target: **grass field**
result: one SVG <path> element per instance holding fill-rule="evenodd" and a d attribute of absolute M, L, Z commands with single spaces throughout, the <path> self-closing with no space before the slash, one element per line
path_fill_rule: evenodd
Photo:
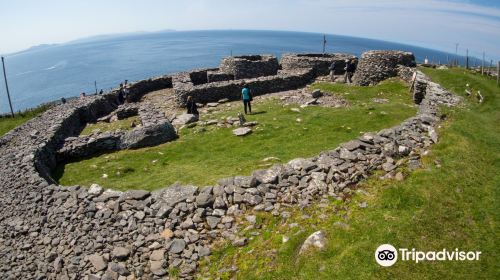
<path fill-rule="evenodd" d="M 109 122 L 100 122 L 89 124 L 84 128 L 80 134 L 81 136 L 86 135 L 92 134 L 94 132 L 101 132 L 119 130 L 129 130 L 133 129 L 132 124 L 134 121 L 136 125 L 140 123 L 140 118 L 137 116 L 127 118 L 123 119 L 108 123 Z"/>
<path fill-rule="evenodd" d="M 14 128 L 20 125 L 42 113 L 46 111 L 49 107 L 47 106 L 41 106 L 36 108 L 22 112 L 16 113 L 14 118 L 9 117 L 1 118 L 0 119 L 0 136 L 4 135 L 5 134 Z"/>
<path fill-rule="evenodd" d="M 121 151 L 78 161 L 59 166 L 53 176 L 63 185 L 88 185 L 97 183 L 108 188 L 123 190 L 134 188 L 151 190 L 167 186 L 178 181 L 185 184 L 191 183 L 200 186 L 213 184 L 220 178 L 238 175 L 249 175 L 253 170 L 264 168 L 266 163 L 261 160 L 268 157 L 277 157 L 282 163 L 294 158 L 313 156 L 324 150 L 335 148 L 338 144 L 359 136 L 362 132 L 375 131 L 392 126 L 415 114 L 416 110 L 407 91 L 407 85 L 397 80 L 390 80 L 376 87 L 350 87 L 343 85 L 319 84 L 314 86 L 344 97 L 351 103 L 351 107 L 334 109 L 319 107 L 308 107 L 295 112 L 290 109 L 298 106 L 284 106 L 278 101 L 265 101 L 254 105 L 254 114 L 247 117 L 247 121 L 258 121 L 259 124 L 250 135 L 240 138 L 232 135 L 232 128 L 224 128 L 208 127 L 206 132 L 198 133 L 199 128 L 181 129 L 179 140 L 155 147 L 136 150 Z M 237 107 L 208 116 L 201 116 L 204 119 L 235 117 L 241 108 Z M 372 101 L 373 98 L 384 98 L 390 102 L 381 104 Z"/>
<path fill-rule="evenodd" d="M 208 261 L 200 267 L 201 275 L 213 278 L 236 279 L 498 279 L 500 272 L 499 254 L 500 242 L 499 216 L 500 172 L 500 115 L 499 89 L 493 81 L 460 69 L 445 70 L 421 69 L 433 79 L 462 96 L 467 82 L 475 90 L 479 90 L 486 97 L 484 104 L 477 104 L 476 99 L 465 99 L 465 108 L 446 109 L 448 117 L 439 130 L 440 140 L 422 160 L 423 167 L 412 173 L 402 182 L 379 180 L 377 175 L 364 182 L 350 201 L 327 201 L 301 211 L 293 209 L 292 217 L 285 221 L 267 214 L 258 214 L 258 223 L 262 229 L 250 229 L 244 232 L 251 240 L 248 246 L 237 248 L 225 243 L 219 244 Z M 397 248 L 415 248 L 421 251 L 438 251 L 445 248 L 449 250 L 482 251 L 480 261 L 423 262 L 419 263 L 398 261 L 394 266 L 385 268 L 378 265 L 374 258 L 375 248 L 384 243 L 392 244 Z M 320 229 L 326 231 L 327 245 L 324 251 L 313 251 L 303 256 L 298 256 L 299 247 L 308 235 Z M 367 208 L 359 208 L 359 202 L 367 202 Z M 283 244 L 283 235 L 291 239 Z M 298 223 L 298 227 L 289 227 L 294 223 Z"/>

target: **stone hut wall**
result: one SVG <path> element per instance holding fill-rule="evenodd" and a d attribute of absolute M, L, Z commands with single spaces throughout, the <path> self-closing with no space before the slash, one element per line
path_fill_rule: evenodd
<path fill-rule="evenodd" d="M 209 83 L 234 80 L 234 75 L 225 73 L 220 71 L 208 71 L 207 74 L 208 83 Z"/>
<path fill-rule="evenodd" d="M 192 96 L 197 103 L 205 103 L 216 102 L 227 97 L 230 100 L 239 100 L 241 93 L 241 80 L 236 80 L 234 81 L 228 81 L 205 84 L 197 86 L 180 88 L 176 89 L 175 94 L 176 103 L 181 107 L 185 106 L 188 96 Z M 254 96 L 275 92 L 294 89 L 304 86 L 314 78 L 314 74 L 312 69 L 301 69 L 294 71 L 282 71 L 277 75 L 257 78 L 246 80 L 245 81 L 251 90 Z"/>
<path fill-rule="evenodd" d="M 397 68 L 397 76 L 399 77 L 408 83 L 411 83 L 413 76 L 416 71 L 416 68 L 412 67 L 405 66 L 401 65 L 398 65 Z"/>
<path fill-rule="evenodd" d="M 191 80 L 191 81 L 194 85 L 198 85 L 208 83 L 208 72 L 212 72 L 220 70 L 217 68 L 211 68 L 209 69 L 201 69 L 189 72 L 189 76 Z"/>
<path fill-rule="evenodd" d="M 401 65 L 409 67 L 415 67 L 416 65 L 415 58 L 413 54 L 409 52 L 395 51 L 368 51 L 363 54 L 353 78 L 353 82 L 357 85 L 363 86 L 374 85 L 390 77 L 396 77 L 399 73 L 397 67 Z"/>
<path fill-rule="evenodd" d="M 316 75 L 320 76 L 329 74 L 329 68 L 333 62 L 336 62 L 336 69 L 335 74 L 341 74 L 345 73 L 344 66 L 345 68 L 345 60 L 350 59 L 357 58 L 353 55 L 338 53 L 328 54 L 286 54 L 282 56 L 281 61 L 281 66 L 283 70 L 291 70 L 303 68 L 313 68 Z"/>
<path fill-rule="evenodd" d="M 136 102 L 140 100 L 143 95 L 150 92 L 173 87 L 172 80 L 172 76 L 162 76 L 154 78 L 147 79 L 136 82 L 129 85 L 129 94 L 132 102 Z"/>
<path fill-rule="evenodd" d="M 220 66 L 220 71 L 227 74 L 234 76 L 234 79 L 245 79 L 266 76 L 276 75 L 279 69 L 279 64 L 277 58 L 271 55 L 251 55 L 247 56 L 239 56 L 229 57 L 222 59 Z"/>
<path fill-rule="evenodd" d="M 149 102 L 144 102 L 139 105 L 131 103 L 121 105 L 109 115 L 117 115 L 124 111 L 135 111 L 141 121 L 140 125 L 129 131 L 119 131 L 96 133 L 89 135 L 77 137 L 69 137 L 65 139 L 62 147 L 57 151 L 56 162 L 62 162 L 69 161 L 74 159 L 87 157 L 99 153 L 127 149 L 135 149 L 145 147 L 158 145 L 173 140 L 177 138 L 177 134 L 173 126 L 167 119 L 162 109 Z M 78 134 L 74 132 L 72 135 Z"/>

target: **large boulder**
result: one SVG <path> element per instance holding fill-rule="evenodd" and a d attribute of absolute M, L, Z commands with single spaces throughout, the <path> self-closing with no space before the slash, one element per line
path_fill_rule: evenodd
<path fill-rule="evenodd" d="M 193 114 L 182 114 L 178 116 L 173 120 L 172 124 L 176 126 L 179 125 L 179 126 L 184 125 L 198 121 L 198 116 Z"/>
<path fill-rule="evenodd" d="M 178 138 L 176 132 L 173 126 L 167 120 L 158 124 L 137 128 L 129 132 L 122 136 L 120 146 L 121 149 L 135 148 L 139 148 L 158 145 Z"/>

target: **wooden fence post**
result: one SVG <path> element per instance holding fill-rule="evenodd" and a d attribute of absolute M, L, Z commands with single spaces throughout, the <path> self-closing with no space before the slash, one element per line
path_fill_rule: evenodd
<path fill-rule="evenodd" d="M 497 86 L 499 85 L 500 77 L 500 61 L 498 61 L 497 64 Z"/>
<path fill-rule="evenodd" d="M 3 56 L 1 57 L 3 70 L 4 75 L 5 85 L 7 93 L 7 95 L 11 112 L 12 117 L 14 118 L 14 113 L 10 96 L 8 85 L 6 74 L 5 66 L 4 62 L 4 58 Z"/>

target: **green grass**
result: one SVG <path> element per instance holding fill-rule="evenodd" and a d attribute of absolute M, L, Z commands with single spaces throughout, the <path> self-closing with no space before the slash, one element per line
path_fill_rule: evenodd
<path fill-rule="evenodd" d="M 36 108 L 22 112 L 16 113 L 14 118 L 10 117 L 8 117 L 0 118 L 0 136 L 2 136 L 11 130 L 20 125 L 42 113 L 46 111 L 49 107 L 47 106 L 41 106 Z"/>
<path fill-rule="evenodd" d="M 131 130 L 132 128 L 132 123 L 139 124 L 140 120 L 138 116 L 134 116 L 127 118 L 123 119 L 108 123 L 109 122 L 100 122 L 89 124 L 86 125 L 86 126 L 80 134 L 81 136 L 86 135 L 92 134 L 94 132 L 100 132 L 120 130 Z"/>
<path fill-rule="evenodd" d="M 302 211 L 293 209 L 291 218 L 286 221 L 268 214 L 259 214 L 261 230 L 251 229 L 243 233 L 250 237 L 254 231 L 259 233 L 246 247 L 236 248 L 225 243 L 219 244 L 210 259 L 201 265 L 200 275 L 212 278 L 263 279 L 498 279 L 500 273 L 499 256 L 500 240 L 498 223 L 499 219 L 500 155 L 500 135 L 499 90 L 495 82 L 459 69 L 445 70 L 421 69 L 433 79 L 462 96 L 467 82 L 476 90 L 480 90 L 486 98 L 484 104 L 477 104 L 476 99 L 465 99 L 465 108 L 447 109 L 448 118 L 439 130 L 440 140 L 422 160 L 424 167 L 410 174 L 403 170 L 408 176 L 403 182 L 379 180 L 377 176 L 373 176 L 359 186 L 359 190 L 350 200 L 325 202 L 325 208 L 316 205 Z M 392 267 L 384 268 L 375 263 L 374 252 L 379 245 L 386 243 L 392 244 L 397 248 L 415 248 L 422 251 L 441 250 L 445 248 L 449 250 L 482 251 L 481 259 L 476 262 L 423 262 L 418 264 L 399 261 Z M 325 230 L 327 235 L 327 248 L 322 251 L 314 251 L 304 256 L 298 256 L 297 252 L 305 238 L 311 233 L 320 229 Z M 364 209 L 358 207 L 360 201 L 367 201 L 368 207 Z M 291 238 L 286 244 L 281 241 L 283 235 Z M 237 273 L 230 272 L 225 268 L 237 267 Z M 346 224 L 347 228 L 336 226 L 336 221 Z M 299 223 L 298 227 L 290 229 L 289 223 Z"/>
<path fill-rule="evenodd" d="M 238 175 L 249 175 L 254 170 L 264 168 L 263 159 L 267 157 L 277 157 L 284 163 L 294 158 L 313 156 L 322 151 L 334 148 L 339 144 L 359 136 L 361 132 L 375 131 L 392 126 L 415 114 L 416 110 L 407 91 L 407 85 L 397 80 L 390 80 L 376 87 L 366 88 L 340 85 L 320 84 L 314 86 L 343 96 L 351 101 L 352 107 L 335 109 L 318 107 L 309 107 L 302 109 L 300 113 L 290 110 L 294 105 L 285 107 L 278 101 L 264 101 L 254 105 L 254 114 L 247 117 L 248 121 L 258 121 L 259 124 L 252 134 L 241 138 L 232 135 L 232 128 L 224 128 L 208 127 L 206 132 L 198 133 L 199 128 L 183 129 L 179 139 L 173 142 L 150 148 L 121 151 L 78 161 L 59 166 L 54 176 L 62 185 L 89 185 L 95 182 L 106 187 L 121 190 L 134 188 L 151 190 L 167 186 L 178 181 L 185 184 L 191 183 L 200 186 L 213 184 L 220 178 Z M 238 106 L 216 114 L 202 117 L 204 119 L 235 117 L 242 108 Z M 389 99 L 389 103 L 380 104 L 370 101 L 374 97 Z M 104 173 L 108 175 L 107 179 L 102 178 Z M 301 122 L 297 122 L 297 118 L 301 118 Z"/>

